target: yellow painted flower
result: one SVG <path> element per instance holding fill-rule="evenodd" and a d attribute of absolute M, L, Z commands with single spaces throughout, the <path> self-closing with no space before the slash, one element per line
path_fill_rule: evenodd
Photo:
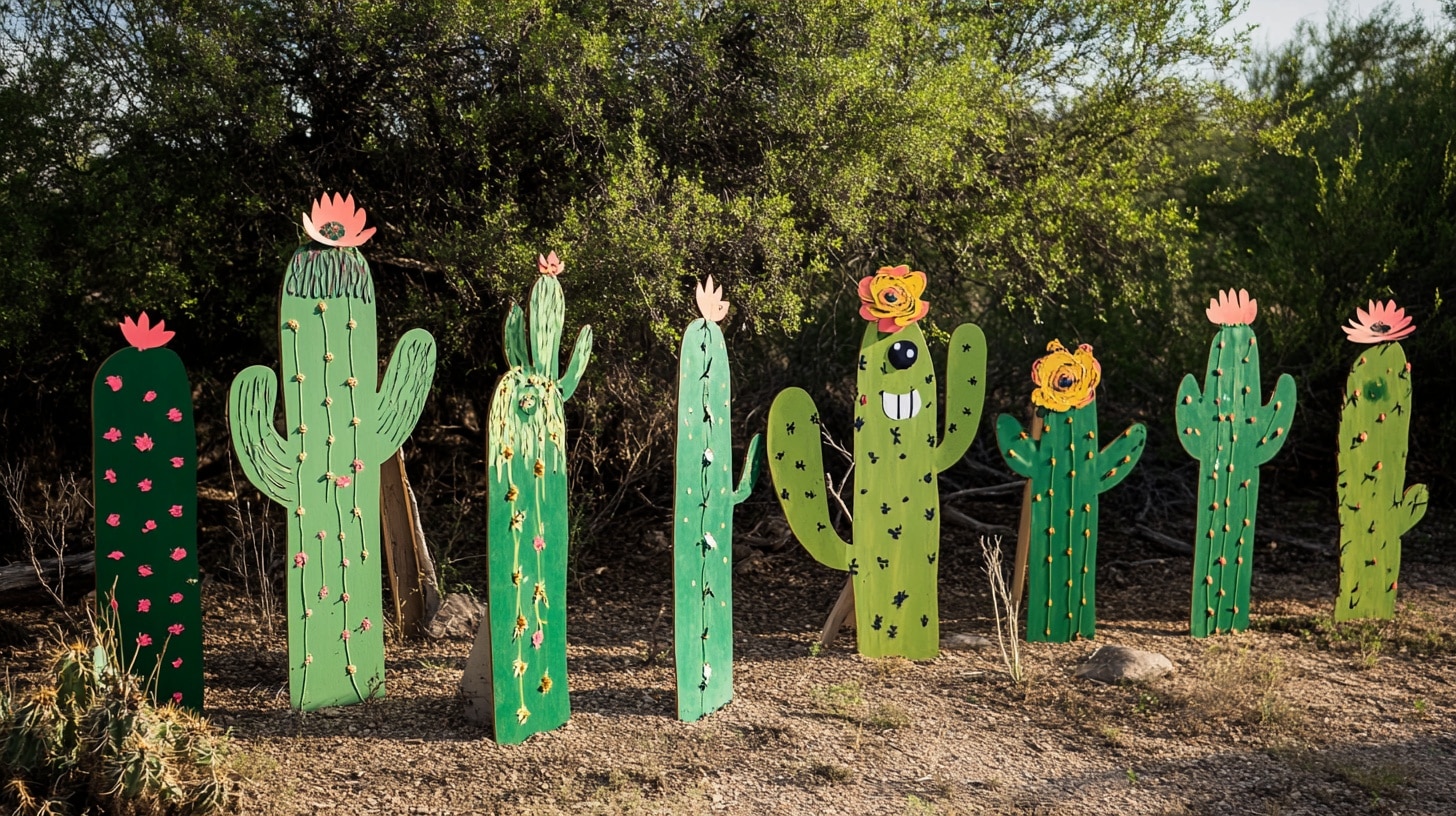
<path fill-rule="evenodd" d="M 860 315 L 864 319 L 878 322 L 878 331 L 886 333 L 897 332 L 923 318 L 928 312 L 929 304 L 920 299 L 926 287 L 926 274 L 921 271 L 912 271 L 906 264 L 895 267 L 882 267 L 875 275 L 865 277 L 859 282 L 858 293 L 861 300 Z"/>
<path fill-rule="evenodd" d="M 547 673 L 542 675 L 538 688 L 541 693 L 548 693 L 551 689 L 553 685 L 552 679 Z"/>
<path fill-rule="evenodd" d="M 1087 344 L 1080 345 L 1075 352 L 1070 352 L 1056 339 L 1047 345 L 1048 354 L 1033 363 L 1031 377 L 1037 388 L 1033 391 L 1032 400 L 1034 404 L 1052 411 L 1061 412 L 1082 407 L 1092 402 L 1101 376 L 1100 364 L 1093 355 L 1093 347 Z"/>

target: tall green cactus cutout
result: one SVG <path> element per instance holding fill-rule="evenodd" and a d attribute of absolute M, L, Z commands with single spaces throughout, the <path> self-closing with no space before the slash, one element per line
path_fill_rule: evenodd
<path fill-rule="evenodd" d="M 1244 290 L 1229 290 L 1210 302 L 1206 317 L 1220 328 L 1212 341 L 1202 392 L 1192 374 L 1185 376 L 1179 389 L 1176 410 L 1178 437 L 1186 451 L 1201 462 L 1190 623 L 1193 637 L 1245 630 L 1248 626 L 1260 467 L 1272 459 L 1283 446 L 1292 422 L 1296 397 L 1294 380 L 1287 374 L 1280 375 L 1269 403 L 1261 405 L 1259 352 L 1251 325 L 1257 314 L 1257 302 Z"/>
<path fill-rule="evenodd" d="M 399 448 L 417 423 L 433 379 L 436 355 L 434 339 L 421 328 L 408 331 L 395 348 L 381 384 L 378 379 L 375 293 L 368 264 L 357 248 L 374 233 L 350 197 L 324 195 L 302 219 L 312 242 L 299 248 L 290 261 L 282 288 L 279 319 L 286 430 L 281 437 L 274 428 L 279 375 L 266 366 L 249 366 L 233 380 L 229 402 L 230 431 L 243 471 L 258 489 L 287 510 L 288 571 L 287 584 L 288 654 L 291 705 L 300 711 L 354 703 L 384 694 L 384 667 L 379 466 Z"/>
<path fill-rule="evenodd" d="M 1412 392 L 1411 368 L 1398 341 L 1415 330 L 1410 318 L 1393 301 L 1383 304 L 1371 300 L 1368 310 L 1359 308 L 1349 327 L 1341 327 L 1353 343 L 1372 344 L 1353 364 L 1347 380 L 1339 433 L 1340 595 L 1335 608 L 1335 620 L 1388 619 L 1394 617 L 1401 553 L 1401 537 L 1424 516 L 1428 501 L 1427 487 L 1421 483 L 1405 489 L 1405 479 Z"/>
<path fill-rule="evenodd" d="M 514 303 L 504 325 L 504 346 L 509 369 L 497 383 L 490 406 L 487 431 L 488 609 L 467 663 L 462 688 L 476 719 L 491 723 L 497 743 L 518 744 L 532 734 L 562 726 L 570 717 L 566 654 L 566 583 L 569 523 L 568 486 L 563 406 L 576 390 L 590 356 L 593 335 L 589 326 L 582 328 L 564 374 L 560 372 L 559 353 L 565 314 L 564 298 L 557 278 L 563 266 L 554 252 L 538 261 L 540 276 L 532 288 L 529 317 Z"/>
<path fill-rule="evenodd" d="M 1146 428 L 1136 423 L 1099 450 L 1095 394 L 1102 373 L 1091 346 L 1084 344 L 1070 353 L 1055 339 L 1046 346 L 1048 353 L 1032 366 L 1033 399 L 1042 428 L 1041 439 L 1034 439 L 1014 417 L 1002 413 L 997 420 L 998 447 L 1008 467 L 1031 482 L 1031 520 L 1027 567 L 1027 641 L 1062 642 L 1095 637 L 1096 611 L 1096 564 L 1100 494 L 1118 485 L 1139 461 L 1146 443 Z"/>
<path fill-rule="evenodd" d="M 718 324 L 726 315 L 729 306 L 710 277 L 696 288 L 696 301 L 703 317 L 688 325 L 680 354 L 674 543 L 675 635 L 678 717 L 692 722 L 727 704 L 732 698 L 733 629 L 732 606 L 732 552 L 734 507 L 751 494 L 761 468 L 760 435 L 751 437 L 738 487 L 732 485 L 731 393 L 730 374 L 724 338 Z"/>
<path fill-rule="evenodd" d="M 160 319 L 154 327 L 144 311 L 135 322 L 126 317 L 120 327 L 130 347 L 114 353 L 102 364 L 93 385 L 94 490 L 97 590 L 102 623 L 113 628 L 123 663 L 134 674 L 150 679 L 154 698 L 200 711 L 203 705 L 202 622 L 197 552 L 196 487 L 197 445 L 190 383 L 180 357 L 164 346 L 174 335 Z"/>
<path fill-rule="evenodd" d="M 926 285 L 925 273 L 901 266 L 884 268 L 860 281 L 861 316 L 873 322 L 865 329 L 860 346 L 855 410 L 853 542 L 845 542 L 832 527 L 821 448 L 818 410 L 809 394 L 795 387 L 779 393 L 770 409 L 767 436 L 771 476 L 781 505 L 796 537 L 819 562 L 852 575 L 859 653 L 872 657 L 897 655 L 916 660 L 935 658 L 939 647 L 938 578 L 940 508 L 937 474 L 958 462 L 972 443 L 981 417 L 986 359 L 985 336 L 975 324 L 958 325 L 950 339 L 945 412 L 937 410 L 935 373 L 923 333 L 915 324 L 930 308 L 920 297 Z M 938 417 L 943 415 L 946 429 L 937 442 Z"/>

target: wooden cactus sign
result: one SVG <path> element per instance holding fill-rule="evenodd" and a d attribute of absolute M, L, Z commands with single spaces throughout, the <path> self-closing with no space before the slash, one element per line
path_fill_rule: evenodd
<path fill-rule="evenodd" d="M 130 347 L 112 354 L 100 367 L 93 386 L 94 491 L 97 593 L 101 621 L 112 630 L 122 661 L 134 674 L 149 679 L 155 700 L 199 710 L 203 707 L 202 620 L 197 549 L 196 488 L 197 447 L 190 383 L 179 355 L 163 347 L 174 335 L 160 319 L 154 326 L 144 311 L 135 321 L 128 317 L 120 326 Z"/>
<path fill-rule="evenodd" d="M 1259 350 L 1251 325 L 1257 314 L 1257 302 L 1243 290 L 1228 290 L 1211 302 L 1205 314 L 1219 329 L 1212 342 L 1202 390 L 1191 373 L 1181 382 L 1176 407 L 1178 438 L 1187 452 L 1200 461 L 1198 504 L 1190 624 L 1193 637 L 1246 630 L 1248 625 L 1260 467 L 1272 459 L 1285 443 L 1295 410 L 1295 383 L 1287 373 L 1279 377 L 1270 401 L 1261 405 Z"/>
<path fill-rule="evenodd" d="M 1099 495 L 1123 481 L 1140 459 L 1146 443 L 1146 427 L 1135 423 L 1103 447 L 1099 438 L 1095 399 L 1102 372 L 1089 344 L 1070 352 L 1055 340 L 1047 345 L 1047 354 L 1032 365 L 1034 420 L 1041 425 L 1038 439 L 1010 415 L 1000 415 L 996 424 L 998 447 L 1009 468 L 1030 481 L 1031 507 L 1027 565 L 1027 636 L 1028 641 L 1063 642 L 1095 636 Z"/>
<path fill-rule="evenodd" d="M 433 379 L 436 352 L 433 338 L 421 328 L 406 332 L 396 347 L 380 383 L 375 292 L 369 267 L 358 247 L 374 233 L 350 197 L 324 195 L 302 219 L 312 241 L 295 251 L 284 278 L 279 312 L 285 431 L 281 437 L 274 428 L 279 376 L 267 366 L 249 366 L 234 379 L 229 397 L 229 420 L 233 442 L 244 472 L 257 488 L 288 511 L 288 652 L 291 706 L 302 711 L 359 702 L 384 693 L 384 667 L 379 466 L 401 446 L 418 421 Z"/>
<path fill-rule="evenodd" d="M 701 318 L 691 323 L 683 336 L 679 372 L 674 541 L 675 653 L 679 718 L 691 722 L 727 704 L 732 698 L 733 623 L 732 606 L 732 552 L 734 507 L 750 495 L 761 469 L 760 436 L 752 436 L 736 489 L 732 478 L 731 395 L 730 374 L 723 334 L 718 325 L 729 307 L 710 277 L 696 289 Z"/>
<path fill-rule="evenodd" d="M 557 278 L 563 267 L 554 252 L 538 261 L 540 275 L 532 289 L 529 316 L 514 303 L 504 324 L 504 346 L 509 369 L 498 381 L 491 400 L 487 432 L 488 614 L 481 626 L 467 663 L 461 688 L 475 720 L 491 724 L 496 742 L 512 744 L 564 724 L 570 715 L 566 670 L 566 582 L 569 522 L 566 440 L 563 407 L 577 389 L 590 356 L 593 335 L 589 326 L 582 329 L 564 373 L 560 369 L 559 352 L 565 313 L 564 297 Z"/>
<path fill-rule="evenodd" d="M 882 270 L 860 281 L 861 316 L 869 320 L 860 343 L 854 429 L 853 543 L 844 541 L 832 527 L 822 458 L 818 410 L 808 392 L 793 387 L 778 394 L 770 410 L 767 441 L 773 485 L 795 536 L 819 562 L 852 575 L 859 653 L 871 657 L 898 655 L 915 660 L 936 657 L 939 645 L 938 576 L 940 508 L 937 474 L 961 460 L 977 431 L 983 405 L 986 347 L 982 331 L 973 324 L 960 324 L 952 334 L 948 357 L 945 411 L 938 409 L 934 366 L 918 322 L 930 308 L 921 298 L 926 284 L 926 274 L 901 266 Z M 943 417 L 944 434 L 936 438 Z"/>
<path fill-rule="evenodd" d="M 1351 368 L 1346 385 L 1339 432 L 1340 595 L 1335 608 L 1335 620 L 1393 618 L 1398 586 L 1402 536 L 1424 516 L 1428 500 L 1426 485 L 1405 486 L 1405 479 L 1412 392 L 1411 368 L 1398 341 L 1415 331 L 1406 313 L 1392 301 L 1384 304 L 1372 300 L 1344 329 L 1350 341 L 1367 345 Z"/>

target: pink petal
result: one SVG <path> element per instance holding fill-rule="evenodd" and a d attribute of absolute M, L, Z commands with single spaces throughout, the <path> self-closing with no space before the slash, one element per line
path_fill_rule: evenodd
<path fill-rule="evenodd" d="M 356 473 L 360 472 L 365 468 L 364 464 L 361 460 L 356 458 L 352 463 L 352 468 Z"/>
<path fill-rule="evenodd" d="M 150 635 L 146 634 L 142 634 L 137 637 L 136 642 L 138 645 L 144 647 L 152 645 L 152 639 Z"/>
<path fill-rule="evenodd" d="M 117 475 L 113 469 L 107 469 L 104 473 L 104 479 L 108 482 L 114 484 L 117 482 Z"/>
<path fill-rule="evenodd" d="M 120 515 L 115 513 L 107 515 L 106 522 L 109 526 L 116 527 L 120 525 Z"/>
<path fill-rule="evenodd" d="M 135 438 L 134 445 L 140 451 L 145 452 L 151 450 L 154 446 L 153 439 L 145 433 Z"/>
<path fill-rule="evenodd" d="M 169 510 L 170 515 L 175 518 L 180 518 L 183 514 L 183 509 L 181 505 L 173 505 Z"/>
<path fill-rule="evenodd" d="M 351 633 L 347 630 L 343 630 L 340 636 L 341 640 L 346 641 L 350 640 L 350 635 Z"/>
<path fill-rule="evenodd" d="M 167 418 L 174 423 L 181 422 L 183 416 L 179 409 L 174 407 L 167 412 Z"/>
<path fill-rule="evenodd" d="M 153 485 L 152 480 L 148 479 L 144 479 L 138 482 L 138 487 L 141 492 L 150 492 Z"/>
<path fill-rule="evenodd" d="M 176 548 L 170 553 L 170 557 L 174 562 L 182 560 L 187 556 L 187 551 L 183 548 Z"/>
<path fill-rule="evenodd" d="M 172 698 L 173 702 L 177 704 L 181 703 L 183 699 L 183 695 L 181 691 L 173 693 Z M 180 659 L 175 662 L 180 663 Z"/>
<path fill-rule="evenodd" d="M 183 599 L 183 595 L 180 593 L 174 593 L 169 596 L 169 601 L 174 604 L 180 603 Z"/>
<path fill-rule="evenodd" d="M 304 567 L 308 559 L 306 553 L 302 552 L 297 552 L 294 557 L 294 561 L 295 567 L 301 568 Z"/>
<path fill-rule="evenodd" d="M 111 375 L 105 378 L 106 384 L 115 392 L 119 391 L 123 386 L 123 382 L 121 377 L 115 375 Z"/>
<path fill-rule="evenodd" d="M 360 628 L 364 631 L 369 631 L 372 627 L 372 623 L 368 617 L 364 617 L 361 621 Z"/>
<path fill-rule="evenodd" d="M 107 557 L 112 560 L 120 560 L 125 557 L 123 551 L 116 550 L 109 553 Z"/>
<path fill-rule="evenodd" d="M 171 662 L 174 669 L 180 668 L 183 664 L 183 659 L 179 657 Z M 181 694 L 179 691 L 175 696 L 175 697 L 179 702 L 181 698 Z"/>
<path fill-rule="evenodd" d="M 140 577 L 150 577 L 153 573 L 152 568 L 148 565 L 140 565 L 137 571 Z"/>
<path fill-rule="evenodd" d="M 157 525 L 154 520 L 148 519 L 143 526 L 142 532 L 146 533 L 156 529 Z"/>
<path fill-rule="evenodd" d="M 175 468 L 179 468 L 183 467 L 184 463 L 184 459 L 181 457 L 173 457 L 170 461 L 172 466 Z"/>
<path fill-rule="evenodd" d="M 137 611 L 143 613 L 149 612 L 151 607 L 151 601 L 148 599 L 142 599 L 138 601 Z"/>
<path fill-rule="evenodd" d="M 118 428 L 112 427 L 102 437 L 113 443 L 119 441 L 122 435 Z"/>
<path fill-rule="evenodd" d="M 157 396 L 157 392 L 148 390 L 143 396 L 143 402 L 149 403 L 155 400 Z"/>
<path fill-rule="evenodd" d="M 340 488 L 345 488 L 349 487 L 351 483 L 351 479 L 346 476 L 341 476 L 336 479 L 336 486 Z"/>
<path fill-rule="evenodd" d="M 184 626 L 179 623 L 174 623 L 168 627 L 168 632 L 172 635 L 176 636 L 182 634 L 184 630 Z"/>

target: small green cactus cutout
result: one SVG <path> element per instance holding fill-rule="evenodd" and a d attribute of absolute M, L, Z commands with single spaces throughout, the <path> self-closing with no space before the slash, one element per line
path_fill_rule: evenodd
<path fill-rule="evenodd" d="M 974 324 L 961 324 L 952 334 L 948 356 L 946 411 L 938 410 L 935 373 L 924 335 L 916 323 L 930 308 L 921 298 L 926 284 L 925 274 L 903 266 L 884 268 L 860 281 L 861 316 L 868 320 L 859 350 L 854 435 L 853 541 L 847 543 L 836 533 L 831 521 L 820 440 L 819 413 L 809 393 L 795 387 L 779 393 L 770 409 L 767 441 L 773 485 L 794 535 L 819 562 L 852 575 L 859 653 L 872 657 L 896 655 L 916 660 L 935 658 L 939 648 L 938 563 L 940 552 L 940 510 L 937 474 L 958 462 L 970 446 L 981 419 L 987 349 L 982 331 Z M 944 417 L 944 433 L 938 440 L 939 418 Z"/>
<path fill-rule="evenodd" d="M 374 288 L 368 264 L 357 248 L 373 234 L 351 197 L 325 195 L 302 220 L 312 242 L 297 249 L 289 263 L 280 301 L 279 323 L 286 429 L 282 436 L 274 428 L 279 376 L 267 366 L 250 366 L 234 378 L 229 399 L 229 420 L 234 446 L 245 474 L 258 489 L 287 510 L 287 580 L 288 652 L 291 706 L 299 711 L 356 703 L 385 693 L 379 466 L 399 449 L 417 423 L 432 384 L 436 355 L 434 339 L 422 329 L 410 330 L 400 339 L 379 382 Z"/>
<path fill-rule="evenodd" d="M 566 654 L 566 580 L 570 530 L 564 404 L 577 389 L 590 356 L 593 335 L 589 326 L 582 329 L 564 373 L 560 372 L 559 353 L 565 314 L 564 298 L 557 277 L 564 267 L 554 252 L 538 260 L 539 277 L 532 289 L 529 316 L 514 303 L 504 324 L 504 348 L 510 369 L 498 381 L 490 405 L 487 433 L 488 608 L 468 660 L 461 688 L 474 719 L 491 724 L 496 742 L 516 745 L 533 734 L 562 726 L 570 717 Z"/>
<path fill-rule="evenodd" d="M 1040 439 L 1034 439 L 1013 416 L 1001 414 L 997 422 L 997 443 L 1007 466 L 1031 481 L 1031 519 L 1027 566 L 1027 641 L 1062 642 L 1095 637 L 1099 495 L 1122 482 L 1140 459 L 1146 443 L 1146 428 L 1135 423 L 1102 448 L 1099 438 L 1095 398 L 1102 371 L 1090 345 L 1083 344 L 1071 353 L 1054 339 L 1032 367 L 1033 401 L 1037 408 L 1035 421 L 1043 423 Z"/>
<path fill-rule="evenodd" d="M 135 322 L 128 316 L 120 326 L 130 347 L 114 353 L 102 364 L 93 385 L 94 495 L 99 619 L 113 631 L 123 665 L 148 682 L 158 704 L 172 703 L 200 711 L 203 705 L 202 619 L 197 548 L 196 433 L 193 418 L 191 387 L 183 363 L 174 351 L 162 347 L 175 336 L 160 319 L 154 326 L 144 311 Z"/>
<path fill-rule="evenodd" d="M 695 291 L 701 318 L 690 324 L 683 336 L 679 372 L 674 542 L 675 640 L 678 717 L 692 722 L 727 704 L 732 698 L 733 640 L 732 553 L 734 508 L 751 494 L 761 467 L 761 436 L 751 437 L 737 489 L 732 482 L 731 392 L 730 373 L 724 337 L 718 325 L 729 309 L 710 276 Z"/>
<path fill-rule="evenodd" d="M 1259 484 L 1259 468 L 1274 457 L 1286 441 L 1294 413 L 1296 396 L 1294 380 L 1287 373 L 1279 377 L 1270 401 L 1261 405 L 1259 350 L 1251 325 L 1257 314 L 1257 302 L 1244 290 L 1227 290 L 1205 311 L 1209 320 L 1220 327 L 1212 342 L 1202 391 L 1191 373 L 1181 383 L 1176 408 L 1178 438 L 1187 452 L 1200 461 L 1197 532 L 1195 541 L 1190 624 L 1193 637 L 1246 630 L 1248 625 Z"/>
<path fill-rule="evenodd" d="M 1401 537 L 1424 516 L 1428 501 L 1427 486 L 1420 484 L 1405 488 L 1405 480 L 1412 393 L 1411 368 L 1398 341 L 1415 331 L 1410 318 L 1393 301 L 1383 304 L 1372 300 L 1344 330 L 1351 342 L 1371 344 L 1352 365 L 1345 390 L 1339 433 L 1340 594 L 1333 615 L 1337 621 L 1359 619 L 1390 619 L 1394 616 L 1401 556 Z"/>

